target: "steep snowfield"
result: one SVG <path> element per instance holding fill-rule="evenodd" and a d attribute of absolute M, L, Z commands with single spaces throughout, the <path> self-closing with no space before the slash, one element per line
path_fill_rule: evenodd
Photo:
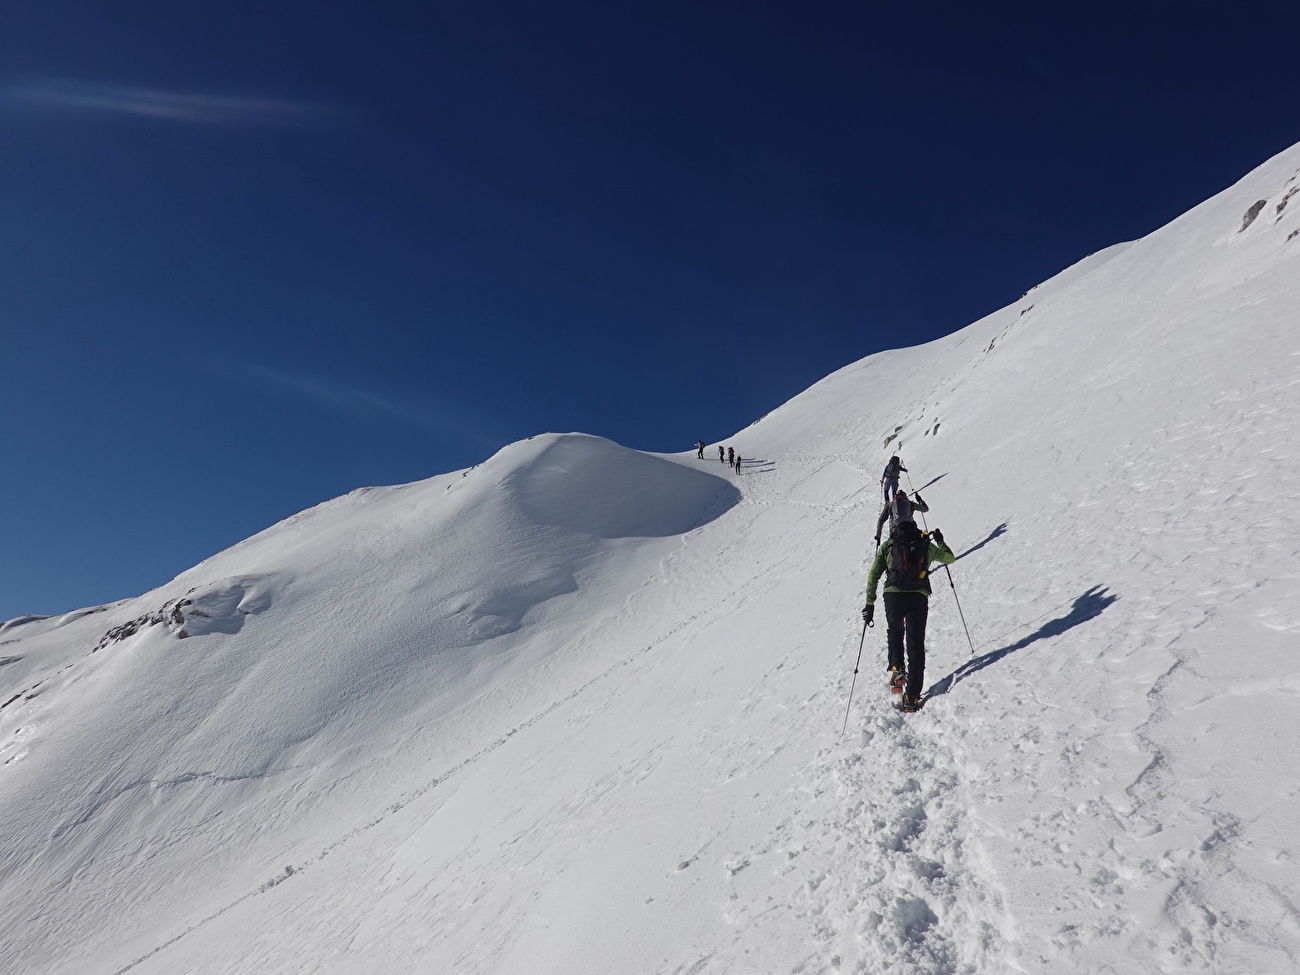
<path fill-rule="evenodd" d="M 137 600 L 0 627 L 0 968 L 28 973 L 662 973 L 1291 972 L 1300 964 L 1296 730 L 1300 725 L 1300 524 L 1296 408 L 1300 403 L 1299 147 L 1147 238 L 1095 254 L 987 318 L 930 345 L 876 355 L 836 373 L 728 441 L 749 460 L 739 477 L 713 459 L 647 456 L 586 435 L 547 435 L 509 446 L 479 467 L 406 486 L 359 491 L 288 519 Z M 975 647 L 972 655 L 945 575 L 935 577 L 925 711 L 903 718 L 887 706 L 880 627 L 869 631 L 846 735 L 842 735 L 884 459 L 898 451 L 960 558 L 951 570 Z"/>

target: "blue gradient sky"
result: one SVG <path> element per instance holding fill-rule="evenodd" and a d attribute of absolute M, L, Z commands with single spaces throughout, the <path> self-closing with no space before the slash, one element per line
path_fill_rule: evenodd
<path fill-rule="evenodd" d="M 136 594 L 296 510 L 362 485 L 406 481 L 477 463 L 503 443 L 544 430 L 585 430 L 643 449 L 673 450 L 724 437 L 840 366 L 880 349 L 922 342 L 967 324 L 1094 249 L 1150 232 L 1300 138 L 1300 81 L 1294 49 L 1300 18 L 1293 5 L 1152 4 L 999 6 L 691 3 L 69 2 L 54 0 L 0 11 L 0 411 L 1 617 L 61 611 Z"/>

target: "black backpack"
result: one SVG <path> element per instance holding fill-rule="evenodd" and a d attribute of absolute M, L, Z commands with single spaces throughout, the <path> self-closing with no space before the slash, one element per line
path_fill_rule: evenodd
<path fill-rule="evenodd" d="M 886 586 L 903 589 L 922 589 L 929 592 L 928 569 L 930 560 L 928 539 L 917 527 L 914 522 L 904 522 L 891 534 L 893 553 L 887 573 Z"/>

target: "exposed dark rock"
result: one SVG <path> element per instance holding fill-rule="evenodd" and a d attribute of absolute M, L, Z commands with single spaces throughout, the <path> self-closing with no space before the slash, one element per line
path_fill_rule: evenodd
<path fill-rule="evenodd" d="M 1244 216 L 1242 225 L 1239 232 L 1243 231 L 1251 225 L 1267 203 L 1267 200 L 1259 200 L 1248 209 Z"/>
<path fill-rule="evenodd" d="M 271 593 L 253 577 L 226 579 L 188 590 L 185 596 L 169 601 L 158 609 L 112 628 L 103 635 L 92 652 L 96 652 L 112 644 L 128 638 L 151 626 L 164 625 L 179 639 L 216 633 L 231 634 L 240 632 L 247 617 L 264 611 L 271 605 Z"/>
<path fill-rule="evenodd" d="M 108 630 L 99 641 L 92 651 L 94 653 L 112 644 L 128 638 L 148 627 L 161 624 L 167 624 L 179 639 L 189 636 L 184 627 L 185 618 L 181 608 L 190 604 L 190 599 L 180 599 L 168 602 L 157 611 L 145 614 Z"/>

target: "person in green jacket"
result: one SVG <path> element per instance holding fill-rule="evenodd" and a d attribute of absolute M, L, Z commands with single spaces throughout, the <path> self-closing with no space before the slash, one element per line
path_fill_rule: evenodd
<path fill-rule="evenodd" d="M 935 561 L 950 565 L 956 558 L 938 529 L 926 535 L 911 521 L 899 525 L 895 534 L 880 544 L 869 572 L 863 618 L 868 625 L 873 625 L 877 587 L 881 576 L 885 575 L 884 597 L 887 628 L 888 667 L 891 677 L 891 691 L 903 694 L 902 711 L 916 711 L 921 705 L 925 658 L 925 632 L 930 592 L 929 568 Z M 904 647 L 906 643 L 906 665 L 904 669 Z"/>

